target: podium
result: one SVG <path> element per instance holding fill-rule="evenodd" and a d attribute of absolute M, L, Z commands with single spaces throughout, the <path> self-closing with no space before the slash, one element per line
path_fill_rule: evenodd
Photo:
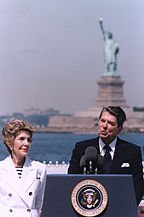
<path fill-rule="evenodd" d="M 75 217 L 82 216 L 115 217 L 137 217 L 137 208 L 134 190 L 132 176 L 130 175 L 117 175 L 113 174 L 103 175 L 75 175 L 77 174 L 72 175 L 70 174 L 66 175 L 62 174 L 63 175 L 47 175 L 46 187 L 45 190 L 43 206 L 42 211 L 42 217 Z M 94 210 L 88 205 L 88 211 L 84 209 L 84 213 L 81 209 L 81 205 L 87 206 L 84 202 L 85 196 L 82 195 L 86 194 L 90 190 L 89 197 L 91 197 L 92 193 L 95 190 L 92 185 L 92 189 L 90 189 L 91 186 L 91 182 L 95 184 L 96 182 L 96 190 L 98 187 L 98 192 L 94 195 L 98 195 L 99 198 L 95 201 L 101 201 L 100 196 L 105 200 L 98 205 Z M 77 199 L 74 198 L 78 194 L 84 196 L 82 203 L 78 201 L 78 208 L 77 205 Z M 88 185 L 88 189 L 84 189 Z"/>

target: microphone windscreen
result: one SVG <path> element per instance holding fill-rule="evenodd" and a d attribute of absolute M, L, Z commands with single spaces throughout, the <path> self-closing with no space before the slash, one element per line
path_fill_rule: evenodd
<path fill-rule="evenodd" d="M 83 155 L 80 160 L 80 167 L 82 167 L 86 166 L 85 155 Z"/>
<path fill-rule="evenodd" d="M 88 149 L 85 150 L 85 161 L 96 161 L 97 159 L 97 150 L 94 146 L 90 146 L 86 148 Z"/>
<path fill-rule="evenodd" d="M 97 163 L 99 167 L 102 167 L 104 162 L 104 157 L 102 155 L 98 155 L 98 158 Z"/>

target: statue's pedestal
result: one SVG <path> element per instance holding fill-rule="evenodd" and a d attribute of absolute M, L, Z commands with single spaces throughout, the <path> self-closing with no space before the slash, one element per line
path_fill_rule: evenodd
<path fill-rule="evenodd" d="M 88 110 L 84 111 L 80 111 L 71 116 L 54 116 L 50 118 L 48 126 L 46 130 L 48 132 L 62 132 L 83 133 L 91 133 L 95 134 L 97 130 L 98 121 L 99 117 L 102 107 L 107 106 L 119 106 L 123 108 L 126 113 L 127 119 L 125 123 L 125 132 L 129 131 L 133 132 L 138 130 L 140 132 L 144 132 L 144 126 L 143 128 L 144 118 L 144 112 L 134 112 L 132 108 L 128 106 L 124 97 L 124 93 L 123 89 L 124 81 L 120 79 L 122 78 L 120 76 L 108 75 L 104 75 L 100 77 L 101 78 L 97 81 L 98 87 L 98 91 L 96 100 L 96 104 L 94 107 L 90 107 Z"/>
<path fill-rule="evenodd" d="M 112 75 L 104 75 L 97 81 L 98 87 L 98 91 L 96 101 L 96 106 L 90 108 L 86 111 L 77 112 L 76 111 L 75 116 L 82 117 L 89 117 L 98 118 L 102 107 L 107 106 L 119 106 L 125 109 L 125 111 L 129 111 L 130 108 L 129 107 L 127 104 L 125 99 L 124 98 L 124 93 L 123 88 L 124 82 L 122 79 L 121 81 L 121 77 L 117 75 L 116 76 Z"/>
<path fill-rule="evenodd" d="M 120 106 L 124 108 L 127 108 L 126 100 L 124 98 L 123 87 L 124 81 L 120 79 L 122 78 L 119 76 L 108 76 L 104 75 L 106 76 L 101 76 L 100 80 L 97 81 L 98 87 L 98 92 L 96 100 L 96 107 L 110 106 Z"/>

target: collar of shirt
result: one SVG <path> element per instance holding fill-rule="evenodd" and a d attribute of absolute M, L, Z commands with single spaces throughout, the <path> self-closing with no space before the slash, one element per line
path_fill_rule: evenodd
<path fill-rule="evenodd" d="M 110 153 L 112 158 L 113 159 L 115 148 L 117 140 L 117 137 L 112 141 L 113 142 L 108 145 L 112 148 L 111 149 Z M 99 138 L 99 143 L 100 153 L 103 157 L 105 153 L 105 150 L 103 149 L 105 145 L 103 141 L 102 142 L 101 138 Z"/>

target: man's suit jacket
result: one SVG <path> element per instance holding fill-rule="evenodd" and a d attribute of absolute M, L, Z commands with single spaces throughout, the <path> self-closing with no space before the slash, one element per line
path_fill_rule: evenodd
<path fill-rule="evenodd" d="M 18 176 L 18 175 L 10 156 L 4 160 L 0 162 L 0 213 L 5 217 L 13 216 L 18 217 L 38 217 L 42 205 L 45 186 L 46 180 L 46 165 L 43 164 L 37 161 L 33 161 L 28 158 L 27 157 L 23 167 L 22 176 L 20 180 Z"/>
<path fill-rule="evenodd" d="M 131 174 L 133 177 L 134 186 L 136 195 L 137 205 L 141 201 L 143 194 L 143 171 L 142 160 L 141 151 L 140 147 L 136 145 L 123 140 L 119 138 L 117 138 L 117 142 L 116 144 L 115 151 L 111 166 L 110 173 L 113 174 Z M 69 174 L 82 174 L 84 169 L 80 168 L 80 161 L 81 157 L 85 154 L 85 151 L 88 146 L 94 146 L 97 150 L 98 154 L 100 154 L 99 145 L 99 137 L 92 139 L 83 141 L 76 143 L 74 150 L 73 150 L 68 171 Z M 98 170 L 98 174 L 103 172 Z"/>

